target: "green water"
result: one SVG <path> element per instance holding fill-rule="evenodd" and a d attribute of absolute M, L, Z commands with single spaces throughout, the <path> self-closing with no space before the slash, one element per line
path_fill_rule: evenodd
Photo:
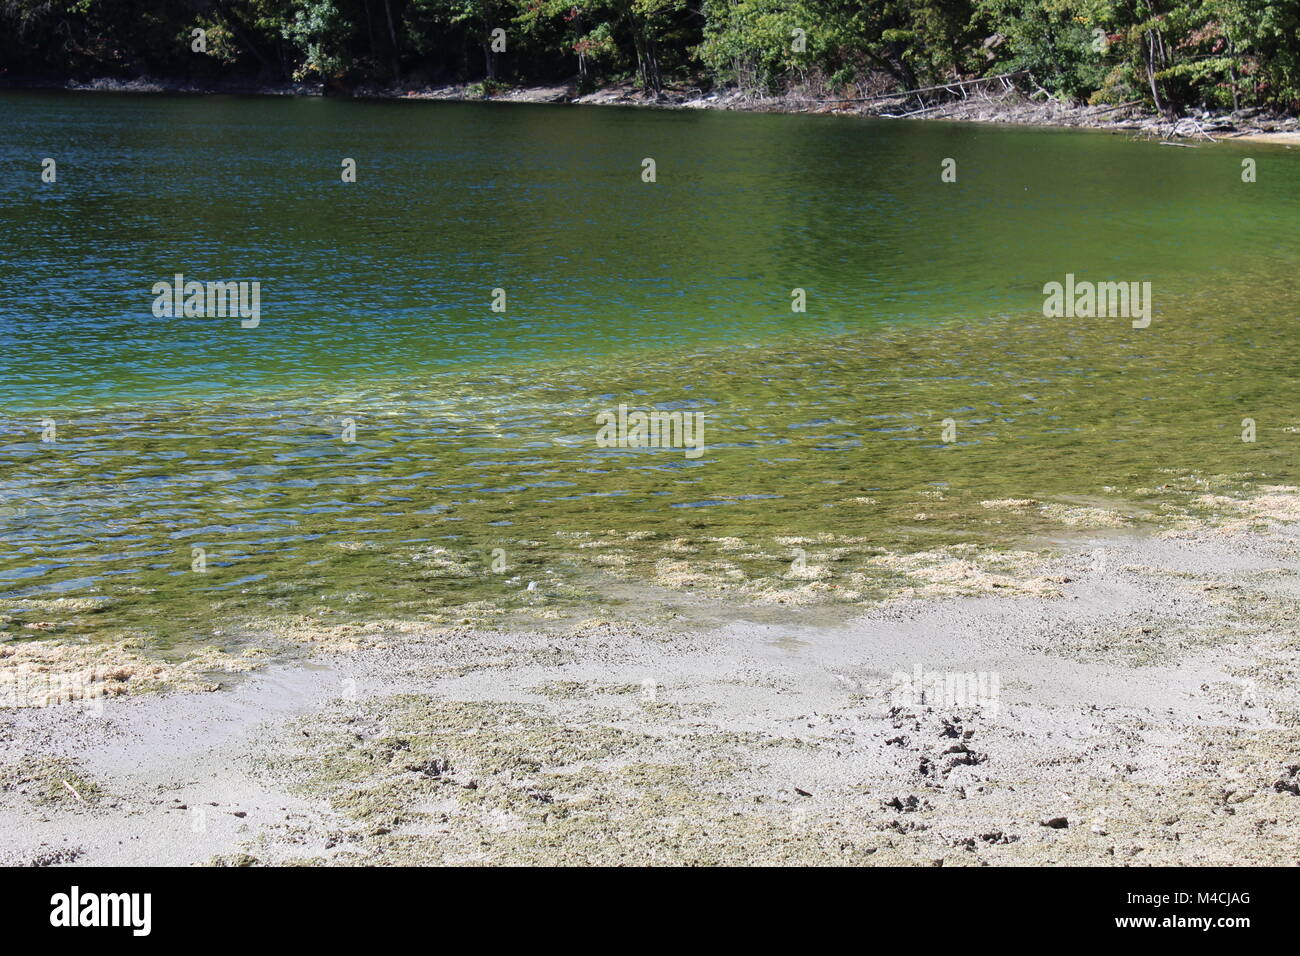
<path fill-rule="evenodd" d="M 1206 477 L 1233 487 L 1295 480 L 1297 393 L 1290 370 L 1297 343 L 1300 156 L 1283 148 L 1229 144 L 1182 150 L 1097 134 L 839 118 L 467 104 L 0 93 L 0 345 L 0 624 L 8 634 L 141 634 L 161 642 L 272 627 L 281 620 L 478 619 L 490 612 L 596 608 L 649 584 L 717 589 L 743 600 L 786 579 L 795 547 L 826 569 L 827 600 L 869 601 L 896 583 L 877 558 L 963 543 L 1001 549 L 1065 530 L 1037 510 L 986 509 L 981 500 L 1020 498 L 1117 509 L 1139 526 L 1185 504 Z M 1152 282 L 1151 327 L 1136 330 L 1126 318 L 1044 319 L 1042 286 L 1071 272 L 1083 280 Z M 179 271 L 194 280 L 259 280 L 262 322 L 153 317 L 151 286 Z M 595 414 L 618 405 L 704 412 L 706 451 L 598 447 Z M 58 159 L 58 182 L 40 182 L 42 157 Z M 357 159 L 357 183 L 340 182 L 341 158 Z M 940 182 L 941 160 L 957 160 L 957 182 Z M 1258 182 L 1240 181 L 1244 157 L 1257 160 Z M 641 181 L 642 158 L 656 159 L 657 183 Z M 1257 421 L 1257 442 L 1241 442 L 1242 418 Z M 807 290 L 807 312 L 790 311 L 794 287 Z M 506 289 L 506 312 L 491 311 L 492 289 Z M 41 441 L 43 419 L 55 421 L 57 442 Z"/>

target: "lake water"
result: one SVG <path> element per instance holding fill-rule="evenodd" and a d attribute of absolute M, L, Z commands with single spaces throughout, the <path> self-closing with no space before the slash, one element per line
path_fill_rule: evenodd
<path fill-rule="evenodd" d="M 848 118 L 488 104 L 0 92 L 0 626 L 13 636 L 140 634 L 160 642 L 302 622 L 402 618 L 435 622 L 601 605 L 647 583 L 754 595 L 785 580 L 797 548 L 827 568 L 825 599 L 861 601 L 891 588 L 879 558 L 966 543 L 1002 548 L 1065 530 L 1037 509 L 988 509 L 980 501 L 1017 498 L 1118 508 L 1140 526 L 1186 506 L 1195 492 L 1294 480 L 1299 420 L 1293 363 L 1300 337 L 1300 151 L 1239 143 L 1178 149 L 1094 133 Z M 619 406 L 704 413 L 705 453 L 598 446 L 596 414 Z M 1155 306 L 1147 329 L 1122 318 L 1044 318 L 1043 286 L 1070 273 L 1085 281 L 1150 282 Z M 179 273 L 189 280 L 259 282 L 261 319 L 155 317 L 153 286 Z M 342 159 L 356 160 L 356 183 L 341 182 Z M 57 162 L 57 181 L 41 182 L 43 158 Z M 1257 182 L 1241 181 L 1245 158 L 1256 160 Z M 955 159 L 956 182 L 941 182 L 944 159 Z M 1244 418 L 1256 422 L 1257 441 L 1241 441 Z M 791 311 L 794 288 L 807 294 L 806 312 Z M 657 182 L 642 181 L 643 159 L 654 159 Z"/>

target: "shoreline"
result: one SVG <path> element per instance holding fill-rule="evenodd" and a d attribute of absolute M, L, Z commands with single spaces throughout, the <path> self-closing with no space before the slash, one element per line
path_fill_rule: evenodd
<path fill-rule="evenodd" d="M 387 86 L 359 85 L 343 91 L 329 91 L 322 82 L 281 84 L 235 83 L 204 85 L 144 77 L 131 80 L 100 78 L 84 81 L 4 81 L 0 90 L 59 90 L 71 92 L 156 93 L 207 95 L 318 97 L 354 99 L 524 103 L 585 106 L 619 106 L 655 109 L 835 115 L 888 119 L 918 119 L 986 123 L 993 125 L 1088 129 L 1171 141 L 1240 140 L 1286 146 L 1300 144 L 1300 118 L 1253 109 L 1215 114 L 1198 111 L 1170 120 L 1133 104 L 1078 106 L 1055 100 L 1037 100 L 1016 89 L 997 96 L 977 95 L 915 110 L 906 93 L 874 97 L 870 103 L 843 98 L 810 97 L 796 92 L 762 98 L 732 90 L 709 91 L 689 86 L 668 87 L 657 97 L 646 96 L 631 82 L 610 85 L 582 95 L 574 82 L 515 87 L 485 96 L 479 83 L 458 83 L 435 86 Z"/>
<path fill-rule="evenodd" d="M 328 647 L 247 675 L 219 693 L 184 691 L 106 701 L 97 714 L 70 705 L 0 712 L 0 862 L 9 865 L 729 864 L 902 865 L 1290 865 L 1300 828 L 1300 707 L 1287 686 L 1300 646 L 1288 626 L 1300 577 L 1299 525 L 1288 507 L 1279 523 L 1159 536 L 1097 537 L 1053 559 L 1064 583 L 1059 594 L 912 600 L 879 606 L 843 623 L 758 623 L 741 615 L 728 624 L 672 628 L 591 619 L 564 631 L 451 629 L 358 647 Z M 899 675 L 995 675 L 978 703 L 899 695 Z"/>

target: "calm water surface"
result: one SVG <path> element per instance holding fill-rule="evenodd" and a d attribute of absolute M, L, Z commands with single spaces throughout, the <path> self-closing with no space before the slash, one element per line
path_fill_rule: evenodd
<path fill-rule="evenodd" d="M 841 118 L 471 104 L 0 92 L 0 628 L 26 638 L 28 622 L 58 625 L 39 634 L 143 634 L 163 641 L 282 619 L 457 618 L 498 609 L 601 602 L 616 580 L 746 588 L 782 578 L 796 546 L 822 549 L 855 600 L 889 586 L 874 558 L 963 542 L 1007 546 L 1052 528 L 1036 513 L 991 513 L 980 500 L 1116 501 L 1139 523 L 1182 501 L 1200 478 L 1286 482 L 1295 479 L 1300 238 L 1300 154 L 1241 143 L 1181 150 L 1099 134 Z M 707 453 L 596 448 L 594 414 L 619 403 L 705 412 Z M 1152 282 L 1156 313 L 1148 330 L 1121 319 L 1043 319 L 1041 286 L 1070 272 L 1082 279 Z M 262 321 L 255 330 L 228 319 L 154 318 L 152 285 L 179 272 L 192 279 L 260 281 Z M 57 159 L 58 183 L 40 183 L 40 160 Z M 357 159 L 358 182 L 340 182 L 341 158 Z M 1241 183 L 1242 158 L 1257 159 L 1258 182 Z M 658 183 L 641 182 L 642 158 L 656 159 Z M 958 182 L 939 181 L 945 157 L 957 159 Z M 1258 442 L 1240 442 L 1244 417 L 1258 422 Z M 807 313 L 790 311 L 794 287 L 808 292 Z M 957 422 L 958 441 L 939 441 L 942 419 Z M 491 311 L 492 289 L 506 289 L 507 312 Z M 42 419 L 55 420 L 58 442 L 41 442 Z M 507 573 L 490 572 L 494 548 L 506 554 Z M 191 570 L 195 547 L 206 554 L 206 574 Z M 345 419 L 356 423 L 356 442 L 339 440 Z"/>

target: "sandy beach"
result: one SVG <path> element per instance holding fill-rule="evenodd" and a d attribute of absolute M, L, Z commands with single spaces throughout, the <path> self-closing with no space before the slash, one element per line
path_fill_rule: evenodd
<path fill-rule="evenodd" d="M 1036 593 L 1000 596 L 1006 585 L 990 580 L 984 596 L 911 598 L 886 602 L 844 622 L 817 618 L 816 610 L 774 621 L 698 598 L 696 621 L 671 628 L 594 620 L 545 630 L 358 628 L 321 636 L 303 652 L 196 688 L 0 711 L 0 864 L 710 864 L 1115 865 L 1294 864 L 1300 827 L 1300 639 L 1293 628 L 1300 574 L 1295 490 L 1275 490 L 1249 505 L 1224 503 L 1234 519 L 1147 535 L 1107 533 L 1076 540 L 1031 571 Z M 919 674 L 983 675 L 979 699 L 952 700 Z"/>

